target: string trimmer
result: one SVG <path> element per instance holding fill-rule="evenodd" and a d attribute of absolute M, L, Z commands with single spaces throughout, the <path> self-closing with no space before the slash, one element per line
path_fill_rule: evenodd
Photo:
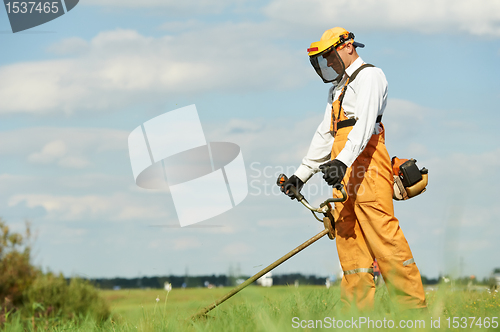
<path fill-rule="evenodd" d="M 332 240 L 335 238 L 335 225 L 333 216 L 331 202 L 342 202 L 347 199 L 347 195 L 343 187 L 341 185 L 336 189 L 341 191 L 342 198 L 330 198 L 321 203 L 318 208 L 311 206 L 304 196 L 297 191 L 295 187 L 291 187 L 290 190 L 297 200 L 304 205 L 307 209 L 311 210 L 316 219 L 323 223 L 325 229 L 288 253 L 251 277 L 233 289 L 228 293 L 210 305 L 202 309 L 190 318 L 195 319 L 205 315 L 210 311 L 255 281 L 262 276 L 275 268 L 284 262 L 326 235 Z M 287 175 L 281 174 L 278 178 L 277 185 L 281 187 L 287 179 Z M 322 220 L 317 217 L 315 213 L 321 213 L 325 216 Z"/>

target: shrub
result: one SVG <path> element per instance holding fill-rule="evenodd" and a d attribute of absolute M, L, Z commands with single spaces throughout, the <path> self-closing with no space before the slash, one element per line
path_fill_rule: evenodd
<path fill-rule="evenodd" d="M 36 317 L 42 316 L 68 318 L 70 319 L 90 316 L 99 322 L 109 317 L 110 313 L 108 306 L 100 296 L 97 289 L 88 281 L 77 278 L 72 278 L 68 283 L 61 273 L 57 276 L 50 273 L 43 275 L 39 275 L 27 291 L 26 296 L 25 309 L 32 315 Z"/>
<path fill-rule="evenodd" d="M 90 282 L 77 278 L 73 278 L 68 282 L 61 274 L 57 276 L 51 273 L 43 274 L 40 269 L 31 264 L 31 252 L 30 241 L 31 235 L 29 223 L 27 224 L 25 234 L 13 233 L 0 217 L 0 325 L 6 321 L 10 314 L 17 311 L 16 317 L 27 316 L 33 319 L 40 317 L 54 317 L 68 319 L 82 320 L 91 317 L 97 321 L 101 321 L 109 317 L 110 311 L 104 300 L 100 296 L 97 289 Z"/>
<path fill-rule="evenodd" d="M 24 236 L 18 233 L 12 233 L 4 221 L 0 217 L 0 309 L 2 309 L 2 314 L 22 304 L 23 294 L 32 283 L 38 273 L 38 269 L 31 265 L 30 258 L 30 247 L 27 242 L 30 238 L 30 228 L 28 223 Z"/>

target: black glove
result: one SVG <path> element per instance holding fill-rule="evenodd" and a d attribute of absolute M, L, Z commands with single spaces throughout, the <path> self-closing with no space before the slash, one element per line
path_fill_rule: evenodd
<path fill-rule="evenodd" d="M 323 178 L 330 186 L 336 187 L 340 185 L 343 178 L 344 178 L 347 168 L 347 166 L 342 162 L 340 160 L 334 159 L 323 164 L 319 166 L 320 170 L 324 173 Z"/>
<path fill-rule="evenodd" d="M 285 181 L 281 187 L 281 191 L 283 192 L 290 197 L 291 197 L 292 201 L 295 198 L 294 194 L 290 191 L 290 187 L 295 187 L 298 193 L 299 193 L 302 188 L 304 184 L 304 183 L 301 179 L 294 175 L 293 175 L 286 181 Z"/>

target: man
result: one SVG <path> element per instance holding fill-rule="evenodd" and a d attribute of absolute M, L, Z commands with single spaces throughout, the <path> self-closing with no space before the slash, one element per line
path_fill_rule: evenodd
<path fill-rule="evenodd" d="M 328 95 L 328 103 L 323 120 L 314 134 L 311 145 L 298 170 L 283 185 L 281 190 L 293 198 L 289 187 L 293 186 L 300 191 L 305 182 L 314 174 L 320 170 L 324 173 L 323 178 L 332 187 L 344 186 L 349 197 L 344 203 L 336 203 L 334 215 L 336 222 L 336 242 L 343 273 L 341 285 L 341 298 L 345 304 L 354 304 L 361 309 L 373 307 L 375 288 L 373 280 L 373 263 L 376 258 L 390 293 L 404 308 L 426 308 L 425 296 L 419 271 L 413 259 L 411 251 L 393 211 L 393 178 L 390 158 L 385 146 L 385 132 L 381 121 L 387 100 L 387 81 L 381 69 L 364 63 L 357 53 L 356 48 L 365 46 L 353 40 L 355 35 L 342 28 L 337 27 L 326 31 L 319 42 L 312 43 L 308 51 L 312 65 L 325 83 L 333 82 Z"/>

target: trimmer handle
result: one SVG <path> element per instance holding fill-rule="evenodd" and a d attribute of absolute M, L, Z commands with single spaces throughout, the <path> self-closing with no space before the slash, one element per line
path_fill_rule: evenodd
<path fill-rule="evenodd" d="M 296 187 L 292 186 L 291 186 L 287 189 L 290 191 L 291 191 L 295 198 L 300 202 L 304 199 L 304 196 L 298 191 L 297 191 Z M 288 177 L 284 174 L 280 174 L 278 177 L 277 181 L 277 185 L 281 188 L 282 188 L 284 184 L 288 179 Z"/>
<path fill-rule="evenodd" d="M 321 204 L 319 208 L 311 206 L 301 193 L 297 192 L 296 188 L 291 185 L 289 189 L 295 197 L 300 202 L 310 210 L 316 212 L 321 213 L 325 213 L 331 209 L 330 203 L 337 202 L 344 202 L 347 198 L 347 194 L 345 190 L 342 185 L 334 187 L 341 192 L 342 196 L 341 198 L 330 198 L 325 201 Z M 277 180 L 277 185 L 282 188 L 284 184 L 289 178 L 284 174 L 280 174 Z"/>

